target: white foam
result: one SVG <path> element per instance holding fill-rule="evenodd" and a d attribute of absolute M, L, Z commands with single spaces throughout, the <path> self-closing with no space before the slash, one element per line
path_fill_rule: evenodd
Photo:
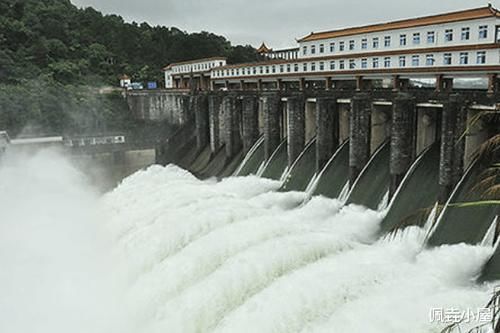
<path fill-rule="evenodd" d="M 382 213 L 371 211 L 355 205 L 343 207 L 340 201 L 316 197 L 304 204 L 307 194 L 274 192 L 281 186 L 279 182 L 253 177 L 232 177 L 221 182 L 199 180 L 180 168 L 155 166 L 126 178 L 119 187 L 99 200 L 82 180 L 82 176 L 60 157 L 51 154 L 17 159 L 0 168 L 0 264 L 7 269 L 0 273 L 0 331 L 13 332 L 149 332 L 399 332 L 438 332 L 445 325 L 428 322 L 431 307 L 476 308 L 486 304 L 491 286 L 477 287 L 473 281 L 492 251 L 491 247 L 458 245 L 429 249 L 423 248 L 424 230 L 412 226 L 394 237 L 377 240 Z"/>

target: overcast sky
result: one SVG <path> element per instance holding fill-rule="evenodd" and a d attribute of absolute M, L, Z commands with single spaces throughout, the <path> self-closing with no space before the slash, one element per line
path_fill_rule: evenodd
<path fill-rule="evenodd" d="M 303 37 L 312 31 L 328 30 L 346 27 L 439 13 L 483 6 L 487 5 L 489 1 L 475 0 L 308 0 L 156 0 L 71 0 L 75 5 L 84 7 L 91 6 L 105 13 L 120 14 L 125 20 L 140 22 L 145 21 L 153 25 L 174 26 L 182 30 L 194 32 L 203 30 L 226 36 L 233 44 L 249 44 L 258 47 L 263 40 L 272 48 L 278 48 L 295 46 L 295 38 Z M 500 0 L 491 0 L 492 5 L 499 9 Z"/>

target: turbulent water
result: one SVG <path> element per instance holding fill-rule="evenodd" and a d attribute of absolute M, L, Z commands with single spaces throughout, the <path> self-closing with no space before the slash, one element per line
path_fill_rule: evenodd
<path fill-rule="evenodd" d="M 280 183 L 255 177 L 228 178 L 220 182 L 199 180 L 187 172 L 174 166 L 153 166 L 126 179 L 113 191 L 100 197 L 85 181 L 85 177 L 62 157 L 50 151 L 30 156 L 6 156 L 0 170 L 0 332 L 306 332 L 439 332 L 445 325 L 429 321 L 430 308 L 476 309 L 484 306 L 489 299 L 492 286 L 478 286 L 473 281 L 492 251 L 488 248 L 460 245 L 428 249 L 423 248 L 424 231 L 410 227 L 395 240 L 379 239 L 378 234 L 382 214 L 354 206 L 343 207 L 338 201 L 316 197 L 304 204 L 305 193 L 279 193 Z"/>

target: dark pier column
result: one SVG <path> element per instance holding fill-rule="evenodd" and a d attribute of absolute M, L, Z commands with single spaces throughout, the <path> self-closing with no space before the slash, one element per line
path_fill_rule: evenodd
<path fill-rule="evenodd" d="M 244 154 L 247 154 L 252 147 L 258 139 L 259 135 L 258 112 L 259 105 L 257 96 L 246 96 L 242 98 L 242 128 L 243 146 Z"/>
<path fill-rule="evenodd" d="M 221 146 L 220 129 L 220 122 L 221 108 L 222 96 L 213 94 L 215 95 L 209 95 L 208 100 L 209 124 L 210 144 L 212 153 L 216 153 Z"/>
<path fill-rule="evenodd" d="M 467 109 L 464 105 L 464 101 L 457 95 L 451 95 L 448 100 L 443 103 L 441 137 L 441 146 L 440 161 L 439 180 L 440 190 L 439 201 L 442 203 L 446 202 L 453 189 L 460 179 L 463 172 L 463 162 L 465 143 L 463 134 L 465 130 L 466 114 Z"/>
<path fill-rule="evenodd" d="M 194 96 L 192 95 L 183 95 L 181 98 L 181 111 L 182 109 L 181 116 L 181 123 L 186 123 L 194 119 Z"/>
<path fill-rule="evenodd" d="M 278 79 L 276 82 L 276 88 L 278 91 L 282 91 L 283 89 L 283 83 L 282 79 Z"/>
<path fill-rule="evenodd" d="M 451 78 L 444 78 L 444 76 L 440 74 L 436 76 L 436 83 L 435 88 L 436 92 L 451 92 L 453 89 L 453 79 Z"/>
<path fill-rule="evenodd" d="M 222 101 L 223 116 L 224 128 L 224 139 L 226 154 L 226 158 L 231 158 L 235 156 L 240 150 L 242 146 L 242 142 L 240 132 L 241 103 L 241 102 L 236 95 L 231 94 L 224 97 Z"/>
<path fill-rule="evenodd" d="M 261 105 L 263 109 L 264 127 L 264 143 L 265 159 L 268 160 L 280 144 L 280 126 L 281 100 L 279 94 L 266 94 L 262 96 L 262 101 Z"/>
<path fill-rule="evenodd" d="M 368 161 L 370 157 L 371 120 L 371 115 L 372 101 L 369 95 L 365 93 L 358 93 L 351 99 L 350 130 L 349 175 L 350 185 L 352 186 L 354 182 Z"/>
<path fill-rule="evenodd" d="M 208 144 L 210 140 L 209 122 L 208 101 L 207 96 L 203 94 L 194 96 L 194 112 L 196 135 L 196 142 L 198 151 L 203 150 Z"/>
<path fill-rule="evenodd" d="M 316 99 L 316 124 L 317 128 L 316 139 L 316 168 L 317 172 L 321 171 L 338 147 L 339 137 L 339 117 L 337 101 L 336 97 L 320 97 Z"/>
<path fill-rule="evenodd" d="M 332 88 L 332 84 L 333 82 L 331 77 L 327 77 L 325 80 L 325 90 L 331 90 Z"/>
<path fill-rule="evenodd" d="M 299 90 L 301 91 L 305 91 L 306 89 L 306 83 L 305 78 L 300 78 L 299 81 Z"/>
<path fill-rule="evenodd" d="M 390 187 L 390 196 L 392 197 L 414 160 L 416 153 L 416 103 L 414 98 L 410 94 L 399 93 L 393 101 L 393 110 L 391 130 L 391 146 L 390 169 L 391 180 Z"/>
<path fill-rule="evenodd" d="M 303 151 L 305 143 L 305 100 L 303 95 L 298 96 L 293 96 L 288 98 L 287 103 L 288 125 L 288 165 L 291 166 L 293 162 L 297 159 L 301 152 Z"/>
<path fill-rule="evenodd" d="M 488 77 L 488 94 L 491 95 L 492 95 L 498 92 L 498 75 L 496 74 L 489 74 Z"/>

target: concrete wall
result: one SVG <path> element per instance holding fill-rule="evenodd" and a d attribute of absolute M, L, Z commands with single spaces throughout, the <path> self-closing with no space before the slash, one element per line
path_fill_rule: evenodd
<path fill-rule="evenodd" d="M 375 105 L 372 107 L 371 122 L 371 155 L 380 147 L 380 145 L 384 142 L 390 137 L 391 131 L 391 106 L 383 106 Z"/>
<path fill-rule="evenodd" d="M 316 102 L 313 102 L 309 101 L 305 103 L 305 139 L 306 145 L 315 135 L 316 137 Z"/>
<path fill-rule="evenodd" d="M 350 126 L 350 110 L 351 108 L 349 104 L 340 104 L 338 105 L 339 113 L 339 144 L 343 143 L 343 142 L 349 138 Z"/>
<path fill-rule="evenodd" d="M 159 121 L 166 121 L 171 125 L 183 125 L 190 117 L 188 109 L 188 97 L 187 93 L 176 92 L 163 90 L 156 91 L 131 91 L 127 93 L 127 102 L 131 111 L 137 119 Z"/>
<path fill-rule="evenodd" d="M 439 131 L 439 122 L 441 110 L 434 108 L 418 108 L 417 111 L 417 131 L 416 135 L 417 137 L 416 152 L 417 156 L 421 153 L 428 147 L 436 141 Z"/>

